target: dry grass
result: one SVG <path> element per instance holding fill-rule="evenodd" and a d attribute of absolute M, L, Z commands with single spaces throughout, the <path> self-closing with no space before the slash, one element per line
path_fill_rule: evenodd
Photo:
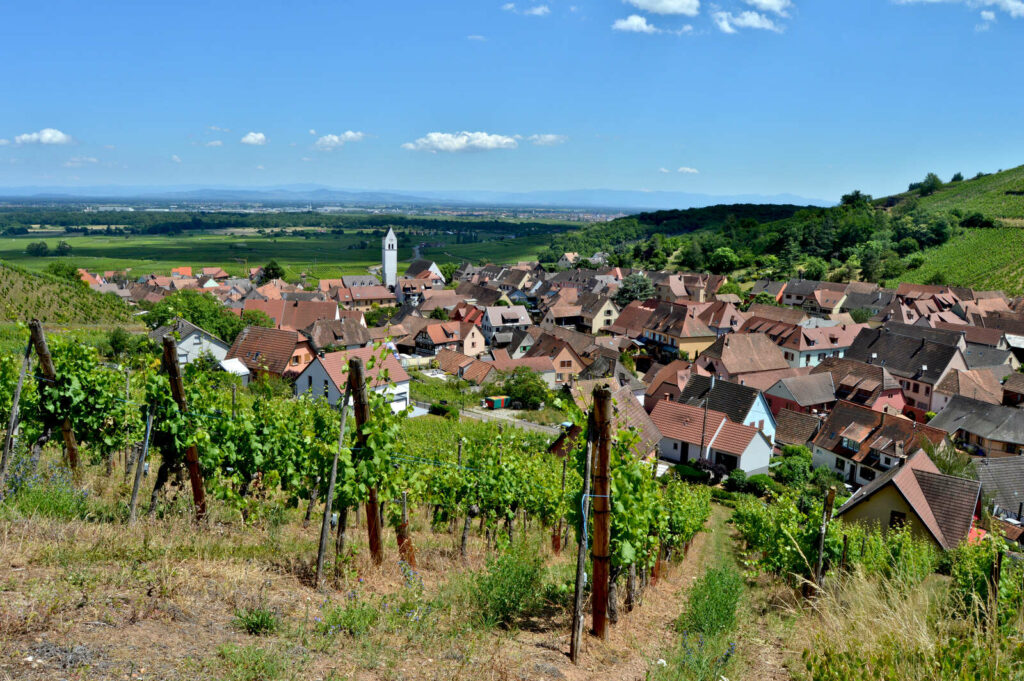
<path fill-rule="evenodd" d="M 187 516 L 187 504 L 170 503 L 171 513 L 128 526 L 114 522 L 23 517 L 0 510 L 0 679 L 267 679 L 539 679 L 641 679 L 653 656 L 672 638 L 668 627 L 682 606 L 676 595 L 699 559 L 699 550 L 644 595 L 644 607 L 623 616 L 606 643 L 587 637 L 581 668 L 567 662 L 569 612 L 551 606 L 525 620 L 512 633 L 476 625 L 469 586 L 474 573 L 484 568 L 488 552 L 474 525 L 466 562 L 457 556 L 458 534 L 432 531 L 424 513 L 414 513 L 412 527 L 422 591 L 409 587 L 400 569 L 393 532 L 386 533 L 385 563 L 377 568 L 369 559 L 363 528 L 349 527 L 352 551 L 339 580 L 320 593 L 311 584 L 319 525 L 302 526 L 299 511 L 290 511 L 281 525 L 246 525 L 233 513 L 214 505 L 211 523 L 197 528 Z M 363 636 L 321 633 L 318 620 L 334 607 L 359 602 L 381 611 L 375 625 Z M 236 611 L 257 606 L 274 612 L 280 626 L 268 636 L 248 636 L 232 624 Z M 572 555 L 551 556 L 546 533 L 536 526 L 528 531 L 552 569 L 566 574 Z M 124 488 L 93 477 L 86 482 L 100 503 L 112 504 Z M 416 620 L 382 610 L 405 599 L 421 609 Z"/>

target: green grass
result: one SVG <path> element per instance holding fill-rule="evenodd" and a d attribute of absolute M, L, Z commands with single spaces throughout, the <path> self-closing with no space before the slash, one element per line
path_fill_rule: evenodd
<path fill-rule="evenodd" d="M 133 274 L 169 274 L 172 268 L 182 266 L 220 266 L 233 275 L 241 276 L 247 266 L 260 266 L 274 259 L 285 269 L 287 278 L 297 278 L 303 271 L 316 278 L 333 278 L 348 274 L 364 274 L 369 266 L 380 265 L 380 250 L 377 237 L 364 233 L 320 234 L 310 231 L 307 236 L 262 236 L 255 234 L 206 233 L 190 235 L 68 236 L 54 235 L 51 229 L 45 234 L 40 233 L 23 236 L 0 238 L 0 258 L 38 272 L 59 258 L 29 256 L 24 251 L 30 242 L 45 241 L 52 250 L 62 239 L 72 246 L 72 254 L 64 260 L 93 271 L 132 269 Z M 418 242 L 445 243 L 444 247 L 423 249 L 422 256 L 441 262 L 480 261 L 509 262 L 534 258 L 547 247 L 551 235 L 538 235 L 514 239 L 463 244 L 455 244 L 453 235 L 415 235 L 399 234 L 399 274 L 404 271 L 413 254 L 413 245 Z M 364 240 L 370 241 L 370 248 L 352 249 L 348 247 Z"/>
<path fill-rule="evenodd" d="M 1002 290 L 1009 296 L 1024 294 L 1024 229 L 1009 227 L 994 229 L 966 229 L 941 246 L 925 251 L 926 261 L 922 267 L 907 272 L 900 277 L 900 281 L 923 283 L 931 281 L 938 275 L 943 276 L 949 285 L 966 286 L 981 290 Z"/>
<path fill-rule="evenodd" d="M 959 209 L 965 214 L 980 212 L 987 216 L 1006 218 L 1024 218 L 1024 165 L 974 179 L 970 179 L 955 183 L 948 183 L 932 195 L 920 198 L 918 206 L 926 210 L 938 212 Z M 916 193 L 900 194 L 900 198 L 916 195 Z M 1007 195 L 1006 191 L 1023 193 Z"/>

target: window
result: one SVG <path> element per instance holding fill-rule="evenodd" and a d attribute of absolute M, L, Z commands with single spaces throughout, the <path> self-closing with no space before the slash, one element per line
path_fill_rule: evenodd
<path fill-rule="evenodd" d="M 919 387 L 920 387 L 917 383 L 913 383 L 911 387 L 911 391 L 914 393 L 918 393 L 919 391 Z"/>
<path fill-rule="evenodd" d="M 327 379 L 323 379 L 323 394 L 326 398 L 327 397 L 329 392 L 329 383 Z"/>
<path fill-rule="evenodd" d="M 312 376 L 310 375 L 308 376 L 307 377 L 307 389 L 310 390 L 312 389 Z"/>
<path fill-rule="evenodd" d="M 862 466 L 860 469 L 860 476 L 865 480 L 869 481 L 873 481 L 875 477 L 875 470 Z"/>
<path fill-rule="evenodd" d="M 200 345 L 202 341 L 201 337 L 198 334 L 193 336 L 193 344 L 196 345 Z"/>
<path fill-rule="evenodd" d="M 846 467 L 846 461 L 840 458 L 836 458 L 835 462 L 835 466 L 836 470 L 840 471 L 844 471 Z"/>
<path fill-rule="evenodd" d="M 563 368 L 571 368 L 572 364 L 571 360 L 563 360 L 561 361 L 560 362 L 560 367 Z"/>
<path fill-rule="evenodd" d="M 906 522 L 906 514 L 902 512 L 896 511 L 890 511 L 889 528 L 893 528 L 905 526 Z"/>
<path fill-rule="evenodd" d="M 673 442 L 673 451 L 678 451 L 679 447 L 679 443 L 677 442 Z"/>

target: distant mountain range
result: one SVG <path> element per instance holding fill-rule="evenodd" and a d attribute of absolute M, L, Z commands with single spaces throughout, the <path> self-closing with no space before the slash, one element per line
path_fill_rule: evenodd
<path fill-rule="evenodd" d="M 117 186 L 55 187 L 32 186 L 0 188 L 0 199 L 52 201 L 112 200 L 117 201 L 207 202 L 339 205 L 362 207 L 388 205 L 403 206 L 459 206 L 579 209 L 583 208 L 628 211 L 678 209 L 737 203 L 770 203 L 827 206 L 836 202 L 788 194 L 764 195 L 750 194 L 718 195 L 678 192 L 594 189 L 511 192 L 465 190 L 407 192 L 403 191 L 338 189 L 311 184 L 246 188 L 236 187 L 213 187 L 192 185 L 168 187 L 144 186 Z"/>

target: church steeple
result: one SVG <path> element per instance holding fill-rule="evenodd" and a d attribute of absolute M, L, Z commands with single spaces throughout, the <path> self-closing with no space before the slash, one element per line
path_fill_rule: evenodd
<path fill-rule="evenodd" d="M 392 289 L 397 285 L 397 250 L 398 240 L 393 228 L 389 227 L 388 232 L 382 240 L 382 280 L 384 285 Z"/>

